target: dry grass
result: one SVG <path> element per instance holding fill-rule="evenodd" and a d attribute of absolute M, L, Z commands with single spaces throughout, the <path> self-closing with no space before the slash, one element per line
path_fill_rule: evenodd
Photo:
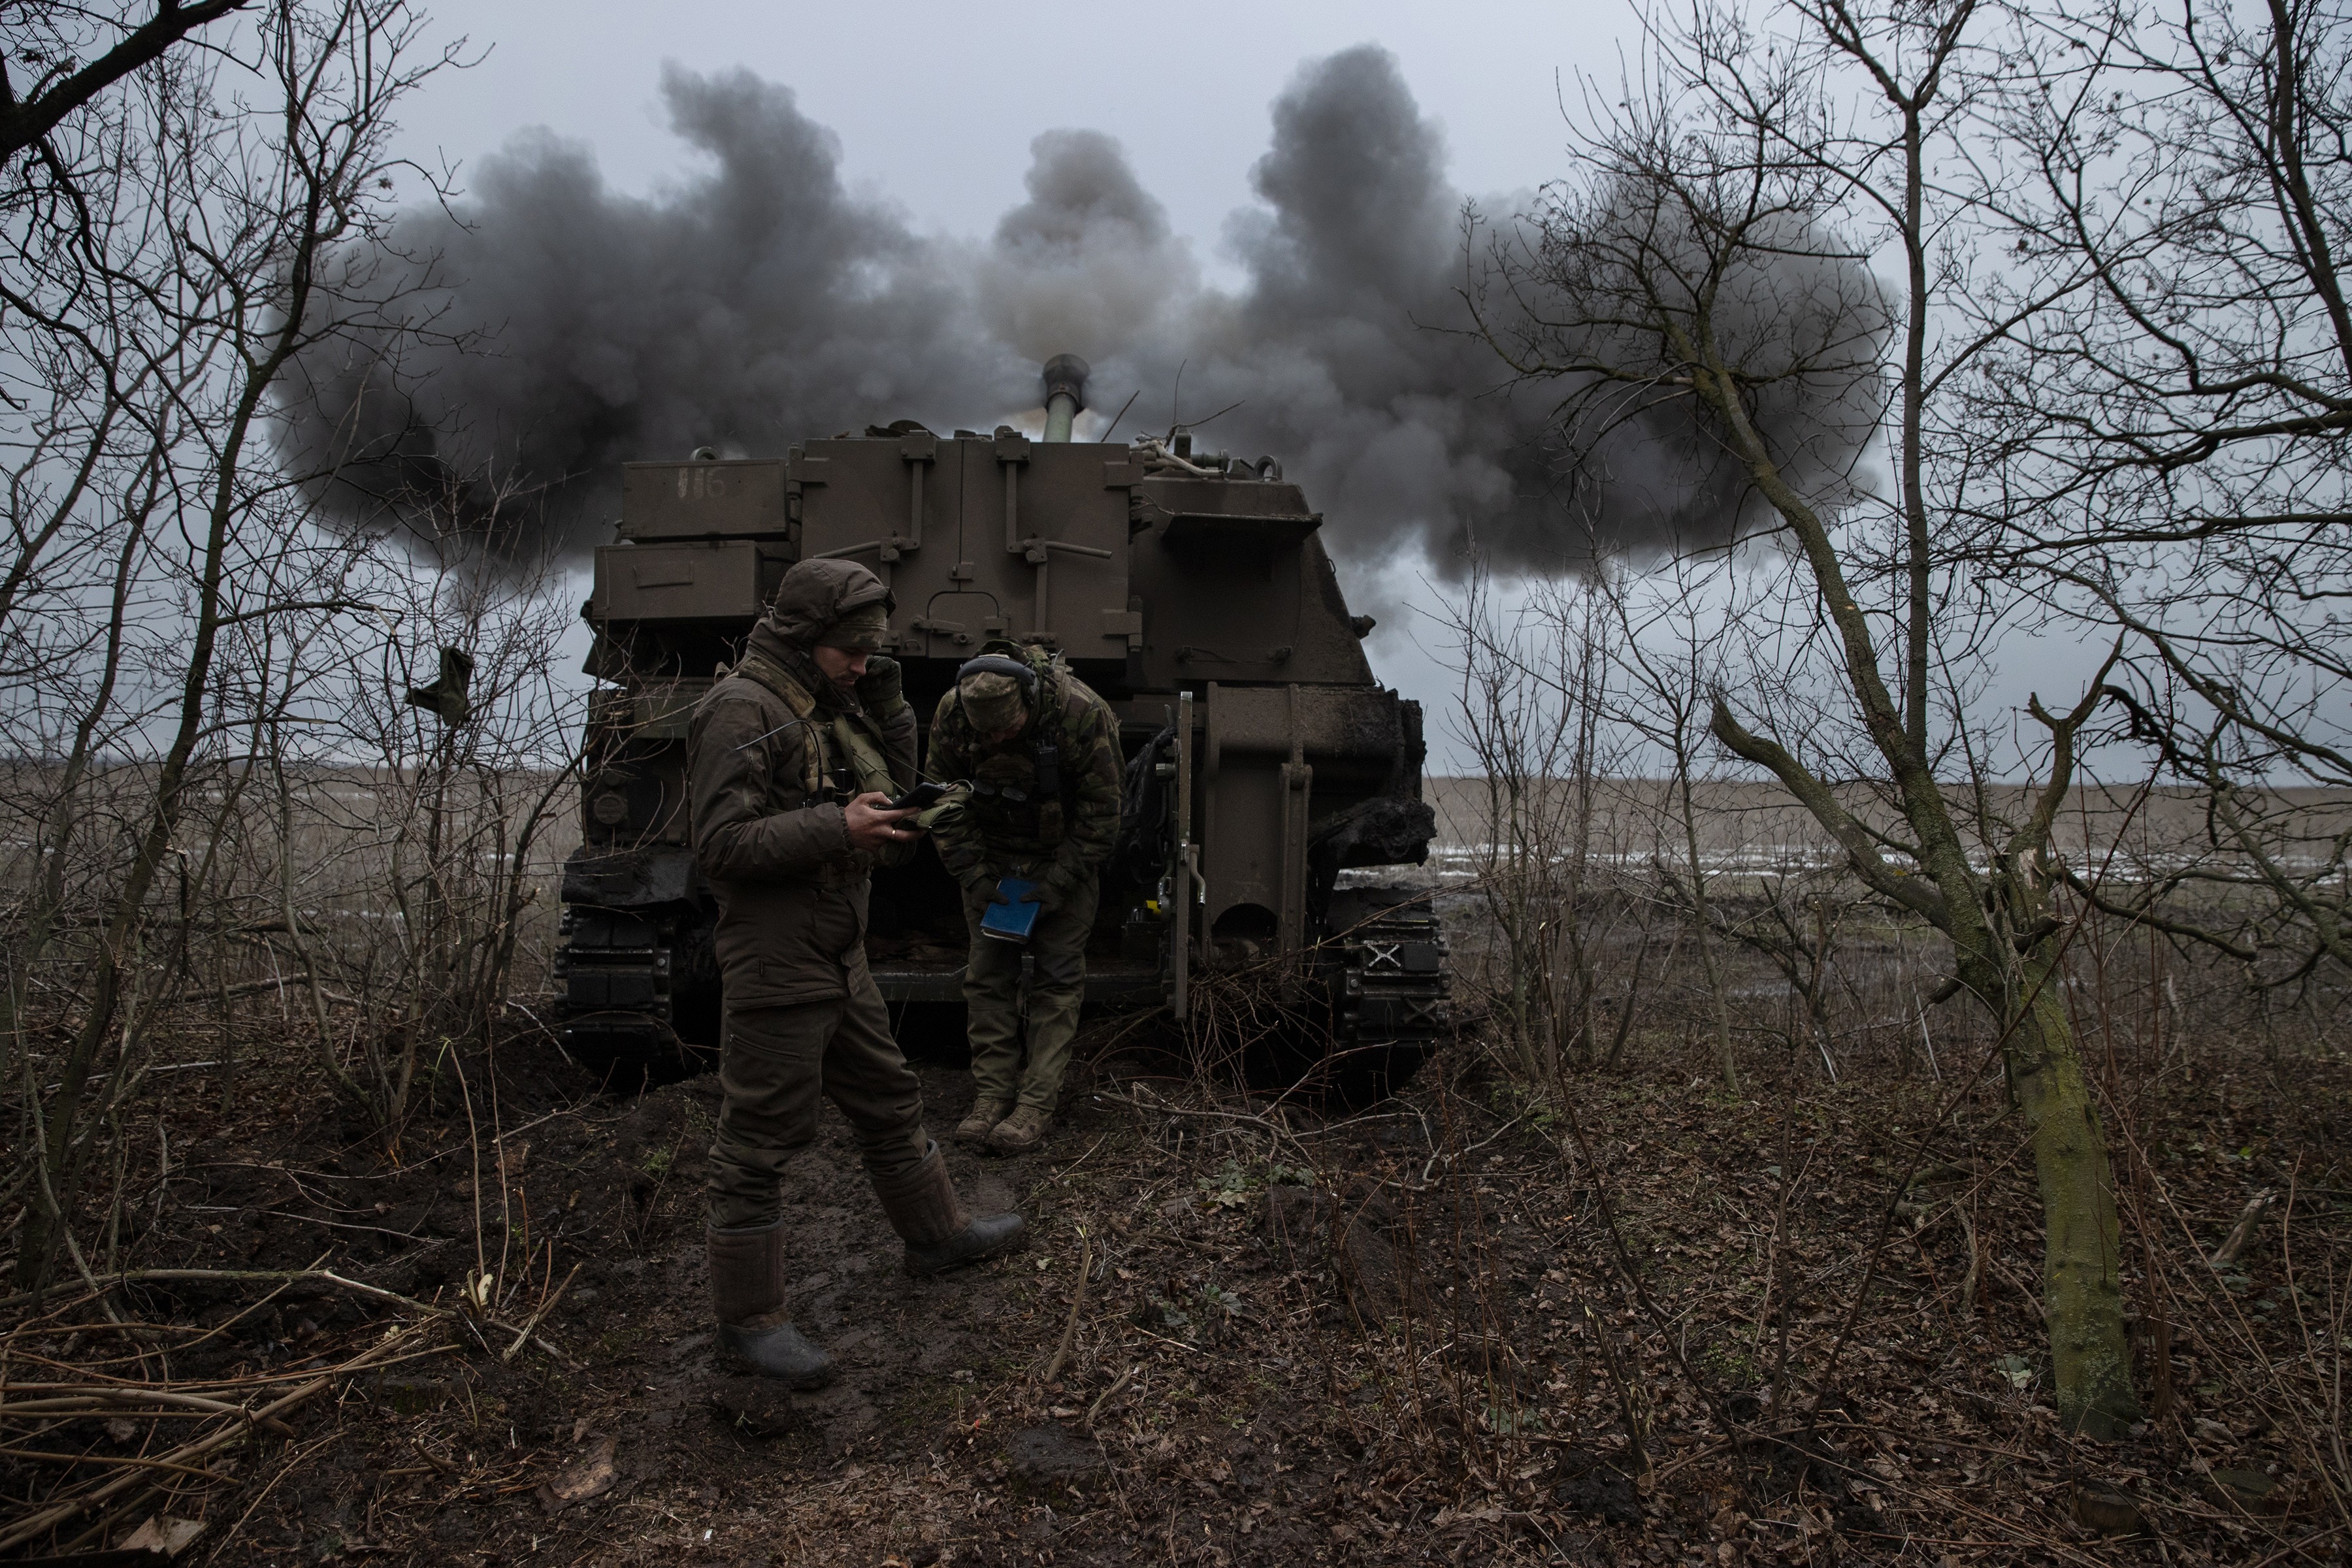
<path fill-rule="evenodd" d="M 1839 1015 L 1840 1082 L 1764 1029 L 1743 1037 L 1744 1096 L 1715 1089 L 1688 975 L 1660 968 L 1618 1069 L 1531 1086 L 1503 1073 L 1473 1028 L 1394 1100 L 1354 1115 L 1239 1093 L 1131 1022 L 1106 1022 L 1045 1153 L 956 1165 L 969 1192 L 1024 1207 L 1039 1233 L 1031 1251 L 939 1285 L 904 1284 L 838 1122 L 793 1176 L 797 1311 L 845 1363 L 835 1391 L 763 1405 L 707 1363 L 697 1189 L 713 1089 L 698 1079 L 631 1101 L 573 1100 L 560 1060 L 521 1037 L 443 1078 L 393 1163 L 338 1132 L 298 1051 L 257 1050 L 277 1068 L 230 1119 L 199 1096 L 169 1115 L 170 1167 L 142 1155 L 126 1173 L 132 1269 L 276 1270 L 272 1278 L 144 1279 L 55 1299 L 8 1334 L 9 1404 L 35 1355 L 82 1392 L 119 1378 L 142 1404 L 126 1444 L 96 1411 L 17 1413 L 0 1446 L 81 1455 L 73 1467 L 0 1456 L 11 1524 L 130 1479 L 44 1543 L 118 1542 L 151 1511 L 201 1523 L 200 1558 L 289 1563 L 343 1554 L 424 1563 L 465 1552 L 591 1562 L 1126 1563 L 1832 1561 L 2253 1563 L 2338 1555 L 2345 1468 L 2336 1445 L 2352 1227 L 2341 1109 L 2352 1077 L 2324 1011 L 2258 1016 L 2225 972 L 2148 966 L 2115 947 L 2077 993 L 2126 1177 L 2146 1429 L 2112 1446 L 2066 1437 L 2050 1412 L 2035 1291 L 2039 1203 L 1987 1046 L 1958 1021 L 1940 1022 L 1935 1067 L 1895 1029 Z M 183 1432 L 154 1401 L 183 1390 L 255 1404 L 327 1379 L 338 1393 L 284 1411 L 290 1436 L 220 1414 Z M 210 1479 L 131 1466 L 234 1426 L 238 1465 L 199 1455 Z M 925 1066 L 934 1122 L 960 1113 L 969 1079 Z M 379 1377 L 353 1360 L 381 1343 L 436 1357 Z M 2212 1266 L 2259 1189 L 2273 1193 L 2225 1268 Z M 488 1275 L 501 1304 L 469 1311 L 468 1283 Z M 2095 1525 L 2127 1516 L 2147 1533 L 2107 1538 Z M 155 1336 L 128 1346 L 108 1309 Z"/>

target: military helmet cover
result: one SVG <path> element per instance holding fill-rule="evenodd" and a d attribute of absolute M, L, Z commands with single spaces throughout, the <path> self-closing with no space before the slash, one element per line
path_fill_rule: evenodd
<path fill-rule="evenodd" d="M 992 671 L 981 671 L 963 677 L 959 683 L 959 698 L 971 724 L 982 734 L 993 734 L 1013 727 L 1025 716 L 1024 684 L 1014 676 Z"/>

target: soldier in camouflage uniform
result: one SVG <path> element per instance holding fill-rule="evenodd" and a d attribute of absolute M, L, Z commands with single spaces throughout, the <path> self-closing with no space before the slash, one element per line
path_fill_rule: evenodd
<path fill-rule="evenodd" d="M 927 776 L 943 782 L 971 780 L 971 793 L 935 816 L 932 831 L 941 861 L 961 884 L 971 942 L 965 986 L 976 1100 L 952 1136 L 1013 1153 L 1035 1148 L 1051 1122 L 1078 1021 L 1085 984 L 1085 950 L 1097 908 L 1099 870 L 1113 847 L 1119 822 L 1122 766 L 1117 719 L 1102 699 L 1040 649 L 999 642 L 965 666 L 937 710 L 930 733 Z M 1026 1012 L 1026 1060 L 1019 992 L 1023 945 L 982 934 L 982 918 L 1006 876 L 1035 881 L 1026 900 L 1044 905 L 1025 950 L 1034 959 Z"/>
<path fill-rule="evenodd" d="M 1024 1231 L 1018 1214 L 974 1217 L 965 1210 L 923 1125 L 919 1085 L 899 1052 L 864 952 L 870 867 L 876 860 L 911 853 L 916 832 L 884 804 L 914 780 L 915 725 L 894 661 L 872 654 L 887 635 L 887 591 L 873 573 L 856 563 L 816 559 L 788 571 L 739 662 L 697 705 L 689 731 L 688 785 L 693 849 L 719 904 L 715 935 L 727 1012 L 720 1072 L 724 1099 L 709 1170 L 708 1258 L 719 1347 L 763 1373 L 808 1388 L 830 1380 L 831 1360 L 800 1333 L 784 1312 L 786 1262 L 780 1179 L 786 1163 L 815 1139 L 820 1095 L 832 1099 L 848 1121 L 883 1212 L 905 1243 L 908 1271 L 929 1274 L 1013 1246 Z"/>

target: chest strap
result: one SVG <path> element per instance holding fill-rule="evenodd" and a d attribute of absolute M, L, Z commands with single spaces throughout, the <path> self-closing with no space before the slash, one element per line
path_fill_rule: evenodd
<path fill-rule="evenodd" d="M 803 752 L 803 792 L 808 802 L 818 802 L 825 799 L 825 784 L 832 766 L 826 742 L 827 727 L 811 721 L 816 710 L 815 697 L 782 665 L 755 650 L 747 650 L 731 672 L 753 681 L 781 699 L 807 739 Z"/>

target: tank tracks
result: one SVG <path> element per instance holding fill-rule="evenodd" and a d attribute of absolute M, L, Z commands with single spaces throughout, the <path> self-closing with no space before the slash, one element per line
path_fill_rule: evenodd
<path fill-rule="evenodd" d="M 719 1042 L 718 977 L 707 928 L 694 916 L 572 906 L 565 909 L 555 962 L 560 1040 L 570 1057 L 620 1089 L 683 1076 L 711 1065 Z M 1451 1020 L 1444 928 L 1424 897 L 1402 889 L 1366 887 L 1334 893 L 1315 970 L 1328 989 L 1328 1037 L 1311 1070 L 1348 1099 L 1377 1098 L 1403 1083 L 1449 1030 Z"/>
<path fill-rule="evenodd" d="M 1336 950 L 1340 961 L 1332 978 L 1331 1042 L 1326 1058 L 1333 1082 L 1345 1098 L 1379 1097 L 1402 1086 L 1451 1029 L 1450 988 L 1445 969 L 1447 950 L 1442 923 L 1425 895 L 1391 888 L 1360 888 L 1334 893 L 1326 924 L 1334 934 L 1322 944 L 1327 954 Z"/>
<path fill-rule="evenodd" d="M 559 1013 L 558 1037 L 568 1056 L 618 1088 L 682 1076 L 715 1062 L 718 1037 L 718 975 L 707 930 L 691 929 L 681 938 L 678 916 L 569 905 L 562 915 L 562 941 L 553 959 Z"/>

